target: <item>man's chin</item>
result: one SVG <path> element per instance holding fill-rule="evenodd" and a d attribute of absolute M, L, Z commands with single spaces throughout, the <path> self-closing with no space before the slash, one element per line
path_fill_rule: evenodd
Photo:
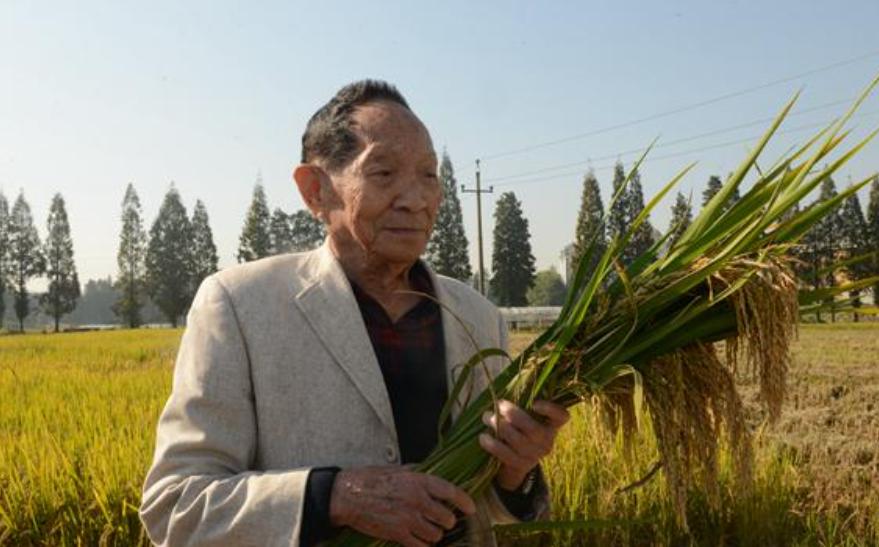
<path fill-rule="evenodd" d="M 390 263 L 405 264 L 414 264 L 420 257 L 424 251 L 426 245 L 412 246 L 398 246 L 383 246 L 374 249 L 374 254 Z"/>

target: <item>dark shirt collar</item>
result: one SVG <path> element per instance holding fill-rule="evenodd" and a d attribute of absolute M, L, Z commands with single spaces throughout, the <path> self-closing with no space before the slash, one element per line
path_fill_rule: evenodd
<path fill-rule="evenodd" d="M 375 321 L 385 322 L 389 324 L 393 323 L 382 305 L 349 277 L 349 282 L 355 297 L 364 316 L 364 321 L 368 323 Z M 418 259 L 409 271 L 409 282 L 412 291 L 423 293 L 436 298 L 430 274 L 422 261 Z M 401 319 L 409 317 L 419 317 L 429 313 L 434 313 L 436 305 L 431 298 L 422 298 L 417 305 L 406 313 Z"/>

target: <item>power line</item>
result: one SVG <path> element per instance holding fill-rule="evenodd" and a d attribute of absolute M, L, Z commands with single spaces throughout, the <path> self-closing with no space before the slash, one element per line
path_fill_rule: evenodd
<path fill-rule="evenodd" d="M 691 154 L 755 141 L 763 136 L 757 135 L 750 137 L 686 150 L 661 156 L 648 157 L 641 163 L 646 163 L 683 156 Z M 495 184 L 496 187 L 503 187 L 547 181 L 574 176 L 579 176 L 584 173 L 581 169 L 543 177 L 539 177 Z M 779 135 L 794 133 L 825 126 L 833 121 L 828 119 L 826 122 L 804 125 L 775 133 Z M 596 171 L 602 171 L 614 169 L 614 164 L 608 164 L 592 169 Z M 879 114 L 879 109 L 859 115 L 858 119 Z M 643 149 L 619 154 L 643 153 Z"/>
<path fill-rule="evenodd" d="M 644 149 L 635 149 L 603 156 L 594 157 L 584 160 L 551 166 L 535 170 L 491 178 L 486 181 L 492 183 L 560 170 L 581 165 L 587 165 L 594 161 L 602 161 L 615 158 L 619 156 L 638 153 Z M 679 144 L 739 130 L 764 124 L 774 121 L 775 117 L 768 117 L 750 122 L 673 140 L 657 145 L 654 149 L 665 148 Z M 787 117 L 798 116 L 841 105 L 850 103 L 851 99 L 846 99 L 823 104 L 794 112 Z"/>
<path fill-rule="evenodd" d="M 637 125 L 713 104 L 800 79 L 816 74 L 829 71 L 875 57 L 879 55 L 879 49 L 856 57 L 815 68 L 804 72 L 725 94 L 633 120 L 611 125 L 570 136 L 529 146 L 481 156 L 481 160 L 490 160 L 515 155 L 597 135 Z"/>

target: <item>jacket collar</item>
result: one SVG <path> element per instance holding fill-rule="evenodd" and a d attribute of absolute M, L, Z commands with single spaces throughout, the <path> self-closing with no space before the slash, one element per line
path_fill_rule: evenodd
<path fill-rule="evenodd" d="M 396 439 L 396 431 L 391 405 L 382 374 L 349 281 L 326 241 L 322 246 L 311 253 L 310 264 L 303 273 L 305 277 L 302 287 L 294 296 L 294 301 L 326 348 L 368 402 L 381 421 Z M 466 304 L 457 297 L 430 268 L 426 267 L 441 308 L 442 322 L 446 352 L 447 387 L 451 390 L 463 365 L 476 350 L 470 336 L 475 333 L 474 325 L 466 319 Z M 452 416 L 456 417 L 460 409 L 457 404 Z"/>

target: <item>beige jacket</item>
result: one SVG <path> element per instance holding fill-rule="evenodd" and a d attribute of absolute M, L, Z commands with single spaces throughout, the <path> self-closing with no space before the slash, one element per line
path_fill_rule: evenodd
<path fill-rule="evenodd" d="M 390 403 L 379 367 L 348 280 L 326 245 L 316 251 L 275 257 L 233 267 L 205 279 L 195 297 L 176 362 L 172 392 L 160 418 L 153 464 L 145 481 L 140 516 L 151 539 L 158 545 L 298 546 L 305 487 L 310 469 L 325 466 L 352 467 L 398 463 L 400 454 Z M 496 308 L 466 284 L 431 273 L 437 297 L 448 309 L 441 311 L 451 386 L 452 369 L 476 352 L 464 326 L 482 347 L 506 347 L 506 328 Z M 490 524 L 516 522 L 491 491 L 478 501 L 479 513 L 467 523 L 470 545 L 494 545 Z M 484 377 L 476 378 L 477 389 L 484 387 Z M 495 360 L 490 366 L 497 371 L 503 364 Z"/>

